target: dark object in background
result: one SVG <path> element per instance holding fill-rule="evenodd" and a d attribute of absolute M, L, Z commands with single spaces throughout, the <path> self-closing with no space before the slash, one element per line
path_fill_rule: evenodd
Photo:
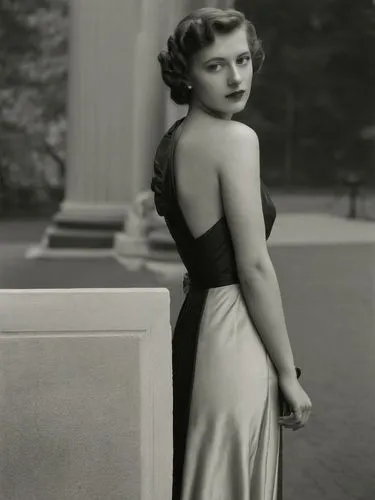
<path fill-rule="evenodd" d="M 349 191 L 348 193 L 349 199 L 349 211 L 346 218 L 353 219 L 357 218 L 357 204 L 360 193 L 360 190 L 363 184 L 363 179 L 361 175 L 356 172 L 349 172 L 343 179 L 344 185 L 348 187 Z"/>

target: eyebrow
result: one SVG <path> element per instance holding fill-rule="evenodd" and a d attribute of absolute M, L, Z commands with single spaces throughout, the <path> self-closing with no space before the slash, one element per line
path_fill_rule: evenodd
<path fill-rule="evenodd" d="M 213 61 L 224 61 L 227 59 L 223 57 L 213 57 L 203 62 L 203 64 L 206 64 Z M 236 57 L 240 57 L 245 55 L 249 55 L 250 53 L 250 51 L 248 50 L 246 51 L 241 53 L 236 56 Z"/>

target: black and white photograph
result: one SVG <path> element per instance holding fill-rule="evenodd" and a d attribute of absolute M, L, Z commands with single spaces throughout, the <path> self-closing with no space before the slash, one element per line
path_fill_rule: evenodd
<path fill-rule="evenodd" d="M 0 0 L 0 500 L 375 500 L 375 108 L 375 0 Z"/>

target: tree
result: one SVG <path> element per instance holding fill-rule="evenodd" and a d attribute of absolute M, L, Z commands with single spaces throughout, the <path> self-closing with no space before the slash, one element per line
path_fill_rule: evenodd
<path fill-rule="evenodd" d="M 239 1 L 235 5 L 253 20 L 263 41 L 267 55 L 264 68 L 254 83 L 254 99 L 251 103 L 248 115 L 244 114 L 264 136 L 266 163 L 272 164 L 282 157 L 284 181 L 289 184 L 296 181 L 334 182 L 338 168 L 350 168 L 354 161 L 364 163 L 370 159 L 365 143 L 360 138 L 362 130 L 374 124 L 375 94 L 374 53 L 375 43 L 375 10 L 370 0 L 360 0 L 353 2 L 345 0 L 253 0 L 251 2 Z"/>
<path fill-rule="evenodd" d="M 0 114 L 0 185 L 3 203 L 5 196 L 22 187 L 40 185 L 45 187 L 54 182 L 59 184 L 64 173 L 65 129 L 67 69 L 68 17 L 67 2 L 63 0 L 29 0 L 25 3 L 20 0 L 0 0 L 0 59 L 2 66 L 2 72 L 0 78 L 0 95 L 1 99 Z M 59 173 L 51 179 L 52 167 L 57 167 Z"/>

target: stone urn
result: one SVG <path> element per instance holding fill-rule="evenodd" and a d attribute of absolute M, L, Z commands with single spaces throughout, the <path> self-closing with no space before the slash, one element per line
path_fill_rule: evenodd
<path fill-rule="evenodd" d="M 125 232 L 115 234 L 115 258 L 128 269 L 136 271 L 145 268 L 154 273 L 165 283 L 165 281 L 179 279 L 183 276 L 185 269 L 176 250 L 175 244 L 169 233 L 169 231 L 163 217 L 158 216 L 154 203 L 154 193 L 150 190 L 146 190 L 138 194 L 128 213 L 125 224 Z"/>

